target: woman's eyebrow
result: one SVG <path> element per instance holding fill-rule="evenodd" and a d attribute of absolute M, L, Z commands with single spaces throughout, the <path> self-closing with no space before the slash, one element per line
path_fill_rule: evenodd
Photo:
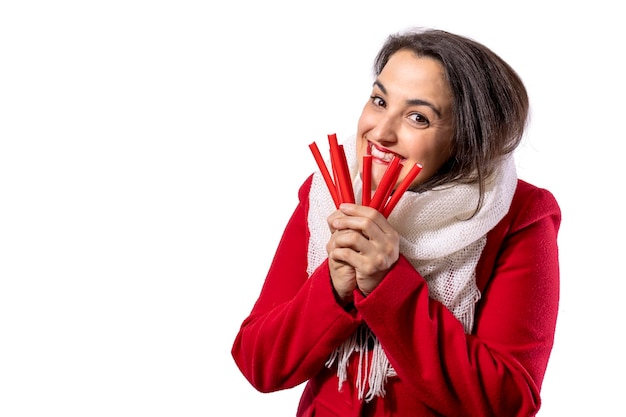
<path fill-rule="evenodd" d="M 386 89 L 383 85 L 382 83 L 381 83 L 377 80 L 375 80 L 373 84 L 373 86 L 377 86 L 384 94 L 387 94 L 387 90 Z"/>
<path fill-rule="evenodd" d="M 406 101 L 408 105 L 426 106 L 430 107 L 436 114 L 440 119 L 441 117 L 441 113 L 438 108 L 437 108 L 431 103 L 430 102 L 419 99 L 411 99 Z"/>
<path fill-rule="evenodd" d="M 436 114 L 441 119 L 441 112 L 436 106 L 429 102 L 424 100 L 418 99 L 410 99 L 405 102 L 409 105 L 426 106 L 431 108 Z M 387 91 L 383 84 L 377 80 L 372 84 L 377 87 L 385 94 L 387 94 Z"/>

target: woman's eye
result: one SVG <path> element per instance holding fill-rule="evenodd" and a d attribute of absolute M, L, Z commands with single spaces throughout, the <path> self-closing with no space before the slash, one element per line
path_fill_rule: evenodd
<path fill-rule="evenodd" d="M 428 119 L 421 114 L 419 113 L 413 113 L 409 115 L 410 119 L 417 124 L 424 126 L 430 125 Z"/>
<path fill-rule="evenodd" d="M 381 98 L 377 96 L 371 96 L 371 100 L 374 105 L 380 107 L 385 107 L 385 101 Z"/>

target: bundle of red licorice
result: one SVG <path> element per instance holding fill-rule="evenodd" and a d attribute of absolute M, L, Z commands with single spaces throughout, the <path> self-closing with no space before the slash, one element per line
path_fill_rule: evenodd
<path fill-rule="evenodd" d="M 399 157 L 394 156 L 384 173 L 378 186 L 372 197 L 371 192 L 371 177 L 372 155 L 364 155 L 362 173 L 363 190 L 361 204 L 375 208 L 387 218 L 404 193 L 421 170 L 422 166 L 418 164 L 414 165 L 395 191 L 393 189 L 398 179 L 400 172 L 403 167 Z M 327 167 L 317 145 L 314 141 L 309 146 L 332 197 L 337 209 L 341 203 L 355 203 L 355 198 L 343 145 L 338 144 L 336 134 L 328 134 L 331 168 L 330 172 Z"/>

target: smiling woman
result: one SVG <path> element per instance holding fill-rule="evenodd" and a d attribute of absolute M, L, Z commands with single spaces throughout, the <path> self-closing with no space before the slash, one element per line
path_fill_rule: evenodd
<path fill-rule="evenodd" d="M 487 47 L 467 38 L 439 30 L 415 30 L 390 36 L 376 57 L 373 88 L 358 121 L 356 135 L 343 142 L 356 202 L 380 186 L 390 165 L 402 163 L 395 185 L 402 184 L 414 165 L 423 166 L 405 193 L 390 196 L 398 203 L 388 216 L 372 206 L 350 203 L 337 205 L 321 172 L 312 173 L 301 185 L 298 204 L 283 233 L 259 297 L 242 325 L 232 346 L 232 357 L 247 380 L 260 392 L 275 392 L 306 383 L 297 412 L 298 416 L 364 415 L 477 416 L 534 416 L 541 406 L 540 390 L 553 345 L 559 298 L 559 272 L 557 236 L 560 224 L 560 209 L 552 194 L 518 178 L 512 154 L 522 138 L 529 110 L 527 92 L 515 71 Z M 371 190 L 363 190 L 363 183 L 371 184 Z"/>
<path fill-rule="evenodd" d="M 446 84 L 441 64 L 433 58 L 417 56 L 412 50 L 402 49 L 391 56 L 374 83 L 371 100 L 366 103 L 358 123 L 357 138 L 357 160 L 361 161 L 364 154 L 368 153 L 372 155 L 372 183 L 375 187 L 395 154 L 399 156 L 406 167 L 399 177 L 403 178 L 413 164 L 420 164 L 424 167 L 412 185 L 424 183 L 434 176 L 450 157 L 454 130 L 452 114 L 452 97 Z"/>

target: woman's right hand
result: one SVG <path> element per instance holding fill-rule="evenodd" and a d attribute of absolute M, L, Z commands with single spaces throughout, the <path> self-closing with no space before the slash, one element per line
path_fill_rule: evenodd
<path fill-rule="evenodd" d="M 328 257 L 328 263 L 330 271 L 331 282 L 333 286 L 337 300 L 343 307 L 353 301 L 353 291 L 357 288 L 356 271 L 354 267 L 342 260 L 338 259 L 333 255 L 333 251 L 338 248 L 336 241 L 340 234 L 350 233 L 352 231 L 346 230 L 338 230 L 332 226 L 335 219 L 345 216 L 340 210 L 337 210 L 329 216 L 327 220 L 331 233 L 331 237 L 326 246 Z"/>

